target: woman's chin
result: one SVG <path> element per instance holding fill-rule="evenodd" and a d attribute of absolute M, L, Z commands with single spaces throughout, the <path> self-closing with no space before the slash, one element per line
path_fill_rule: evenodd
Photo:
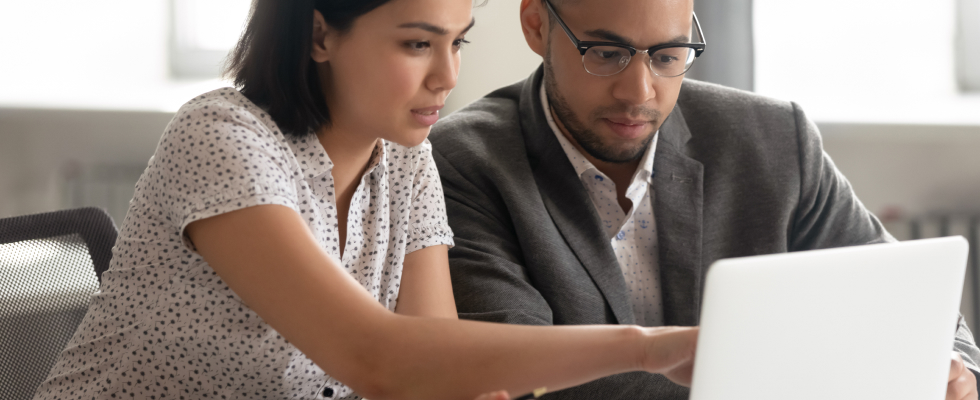
<path fill-rule="evenodd" d="M 407 130 L 391 137 L 386 140 L 388 140 L 409 148 L 417 146 L 423 143 L 431 130 L 430 126 L 423 128 L 416 128 Z"/>

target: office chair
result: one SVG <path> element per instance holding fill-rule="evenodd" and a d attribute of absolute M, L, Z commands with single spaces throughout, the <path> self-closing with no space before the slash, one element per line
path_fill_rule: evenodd
<path fill-rule="evenodd" d="M 30 399 L 51 368 L 86 313 L 90 297 L 98 288 L 102 272 L 108 268 L 117 234 L 113 221 L 105 211 L 95 208 L 80 208 L 61 211 L 0 219 L 0 399 L 21 400 Z"/>

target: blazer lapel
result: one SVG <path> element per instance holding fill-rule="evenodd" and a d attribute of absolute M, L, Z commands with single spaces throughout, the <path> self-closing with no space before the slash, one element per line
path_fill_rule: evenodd
<path fill-rule="evenodd" d="M 703 165 L 685 154 L 691 135 L 680 108 L 676 106 L 660 129 L 660 136 L 654 162 L 653 196 L 655 218 L 658 230 L 659 263 L 663 301 L 666 325 L 694 326 L 698 324 L 702 287 Z"/>
<path fill-rule="evenodd" d="M 600 218 L 573 167 L 547 123 L 538 93 L 544 70 L 540 68 L 526 81 L 521 93 L 520 106 L 521 123 L 528 151 L 529 162 L 545 206 L 568 245 L 588 272 L 608 303 L 619 324 L 635 324 L 631 303 L 628 301 L 626 285 L 618 261 L 602 226 Z"/>

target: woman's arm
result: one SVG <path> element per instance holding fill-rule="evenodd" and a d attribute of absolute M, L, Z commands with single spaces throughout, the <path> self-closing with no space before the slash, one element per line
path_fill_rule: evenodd
<path fill-rule="evenodd" d="M 400 285 L 400 289 L 396 307 L 396 313 L 408 316 L 433 317 L 458 319 L 454 300 L 449 272 L 448 257 L 448 246 L 443 245 L 429 247 L 406 254 Z"/>
<path fill-rule="evenodd" d="M 511 393 L 525 393 L 544 385 L 554 390 L 579 384 L 610 374 L 639 370 L 662 373 L 681 383 L 689 382 L 697 328 L 670 328 L 648 329 L 626 326 L 537 327 L 494 324 L 425 317 L 408 317 L 388 312 L 339 266 L 338 262 L 321 249 L 298 213 L 285 206 L 265 205 L 238 210 L 191 223 L 185 231 L 207 262 L 249 307 L 326 372 L 371 399 L 471 399 L 482 393 L 505 388 Z"/>

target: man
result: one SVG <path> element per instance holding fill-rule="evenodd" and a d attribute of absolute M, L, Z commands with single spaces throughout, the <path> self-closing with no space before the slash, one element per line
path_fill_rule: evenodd
<path fill-rule="evenodd" d="M 817 129 L 794 104 L 705 83 L 684 80 L 683 75 L 703 48 L 691 0 L 522 0 L 520 16 L 527 43 L 545 62 L 528 80 L 498 90 L 438 123 L 430 136 L 446 196 L 449 219 L 456 236 L 449 262 L 460 318 L 532 325 L 589 324 L 697 325 L 706 266 L 720 258 L 865 244 L 894 240 L 856 198 L 848 183 L 824 153 Z M 689 391 L 657 375 L 631 372 L 552 394 L 553 398 L 584 399 L 686 399 Z M 975 371 L 979 353 L 965 324 L 958 331 L 948 388 L 949 398 L 977 398 L 977 381 L 960 357 Z"/>

